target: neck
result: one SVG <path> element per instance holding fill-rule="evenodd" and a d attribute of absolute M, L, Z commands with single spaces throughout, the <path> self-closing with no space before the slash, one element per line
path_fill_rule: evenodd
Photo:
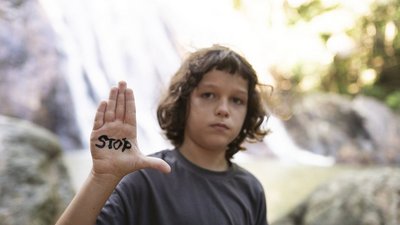
<path fill-rule="evenodd" d="M 225 151 L 215 151 L 200 149 L 195 147 L 191 148 L 187 146 L 182 146 L 179 148 L 182 155 L 187 159 L 196 165 L 203 168 L 213 171 L 225 171 L 227 170 L 229 166 L 227 161 L 225 158 Z"/>

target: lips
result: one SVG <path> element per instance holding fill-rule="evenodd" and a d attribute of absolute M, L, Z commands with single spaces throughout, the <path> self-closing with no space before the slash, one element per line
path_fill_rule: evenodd
<path fill-rule="evenodd" d="M 211 127 L 225 130 L 228 130 L 229 128 L 226 124 L 222 123 L 215 123 L 211 125 Z"/>

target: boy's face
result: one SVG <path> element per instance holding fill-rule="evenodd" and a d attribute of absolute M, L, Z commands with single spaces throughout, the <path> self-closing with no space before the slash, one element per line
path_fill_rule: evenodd
<path fill-rule="evenodd" d="M 206 150 L 226 151 L 228 144 L 232 142 L 237 136 L 241 129 L 247 112 L 248 92 L 248 81 L 237 74 L 232 75 L 227 72 L 214 69 L 204 75 L 197 87 L 191 93 L 189 102 L 188 115 L 185 128 L 183 145 L 187 145 L 193 147 L 197 147 Z"/>

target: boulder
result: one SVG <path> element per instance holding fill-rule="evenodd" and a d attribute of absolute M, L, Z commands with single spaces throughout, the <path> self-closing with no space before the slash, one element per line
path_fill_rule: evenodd
<path fill-rule="evenodd" d="M 307 198 L 291 212 L 286 216 L 271 224 L 274 225 L 378 225 L 382 224 L 389 225 L 395 225 L 400 224 L 400 169 L 374 169 L 349 173 L 336 178 L 318 188 Z"/>
<path fill-rule="evenodd" d="M 294 105 L 293 110 L 293 115 L 289 120 L 285 121 L 285 126 L 289 134 L 299 146 L 312 152 L 321 155 L 333 157 L 339 163 L 394 165 L 400 163 L 400 142 L 398 138 L 400 135 L 400 120 L 389 108 L 382 103 L 372 98 L 364 96 L 360 96 L 353 99 L 335 94 L 319 93 L 305 96 Z"/>
<path fill-rule="evenodd" d="M 42 225 L 53 224 L 60 214 L 71 200 L 74 194 L 74 191 L 66 168 L 62 160 L 62 151 L 59 143 L 55 136 L 43 128 L 37 126 L 29 122 L 17 119 L 0 116 L 0 211 L 0 220 L 2 225 Z"/>
<path fill-rule="evenodd" d="M 360 95 L 353 99 L 352 103 L 354 112 L 358 114 L 362 119 L 364 128 L 369 134 L 371 141 L 375 147 L 380 153 L 379 159 L 382 164 L 400 164 L 400 118 L 388 107 L 381 101 L 373 98 Z"/>
<path fill-rule="evenodd" d="M 16 1 L 2 0 L 0 4 L 0 98 L 0 114 L 31 121 L 57 134 L 64 149 L 74 149 L 82 147 L 80 131 L 76 120 L 74 107 L 69 88 L 65 79 L 65 67 L 62 54 L 59 50 L 54 32 L 38 0 L 22 0 Z"/>

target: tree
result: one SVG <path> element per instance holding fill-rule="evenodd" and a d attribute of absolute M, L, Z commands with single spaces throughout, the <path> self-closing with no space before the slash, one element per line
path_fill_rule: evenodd
<path fill-rule="evenodd" d="M 315 88 L 315 90 L 351 95 L 364 94 L 376 97 L 384 101 L 393 109 L 400 110 L 400 36 L 398 32 L 400 27 L 400 2 L 392 0 L 358 1 L 358 5 L 349 5 L 347 1 L 338 1 L 334 4 L 327 4 L 320 0 L 303 1 L 304 3 L 295 6 L 291 5 L 289 0 L 286 0 L 284 5 L 287 18 L 287 26 L 292 27 L 306 23 L 312 25 L 325 16 L 330 15 L 338 15 L 342 12 L 353 15 L 353 25 L 345 27 L 341 30 L 334 30 L 324 29 L 319 32 L 319 36 L 328 51 L 334 55 L 330 64 L 324 69 L 320 69 L 318 74 L 311 74 L 319 77 L 319 81 Z M 308 71 L 303 70 L 304 65 L 298 65 L 293 68 L 290 75 L 285 75 L 296 88 L 303 80 L 310 74 L 304 74 Z M 337 18 L 333 17 L 326 26 L 333 26 Z M 362 11 L 356 9 L 367 4 L 368 10 Z M 334 49 L 343 47 L 347 45 L 347 49 Z M 302 92 L 299 87 L 295 91 Z"/>

